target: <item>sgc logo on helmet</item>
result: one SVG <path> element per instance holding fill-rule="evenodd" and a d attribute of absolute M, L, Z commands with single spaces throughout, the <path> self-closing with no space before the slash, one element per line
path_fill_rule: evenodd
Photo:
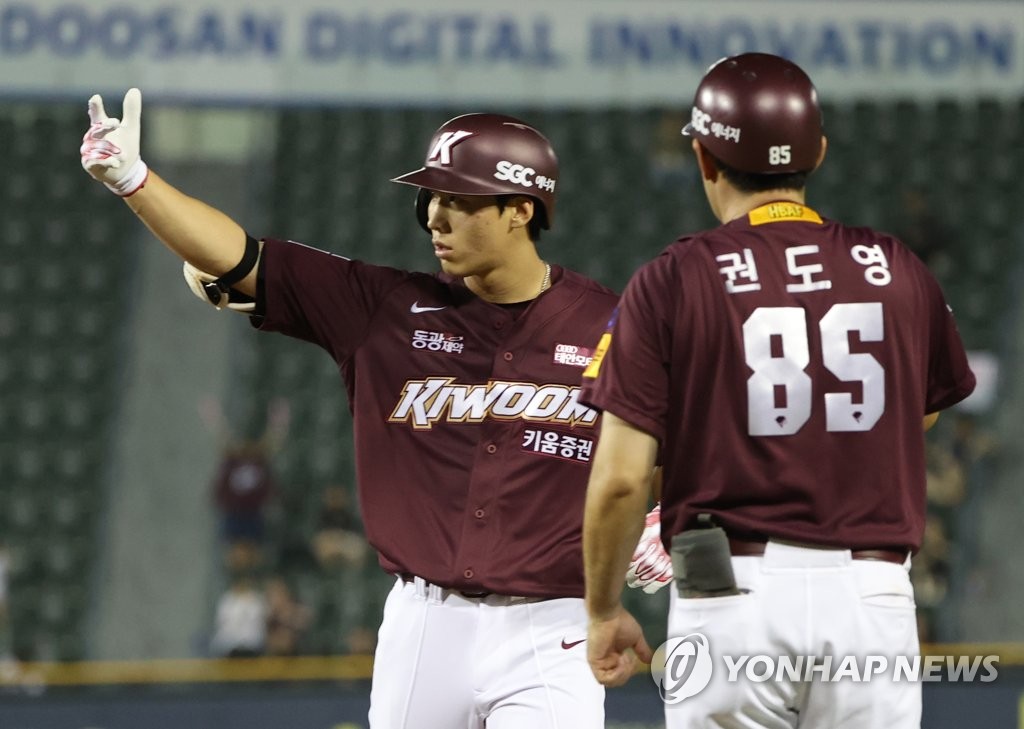
<path fill-rule="evenodd" d="M 542 175 L 538 175 L 533 168 L 506 160 L 502 160 L 497 163 L 494 177 L 499 180 L 503 180 L 529 188 L 534 187 L 551 192 L 555 190 L 556 180 Z"/>
<path fill-rule="evenodd" d="M 522 186 L 528 188 L 533 186 L 531 179 L 536 173 L 533 168 L 513 163 L 507 160 L 502 160 L 497 163 L 494 177 L 499 180 L 505 180 Z"/>

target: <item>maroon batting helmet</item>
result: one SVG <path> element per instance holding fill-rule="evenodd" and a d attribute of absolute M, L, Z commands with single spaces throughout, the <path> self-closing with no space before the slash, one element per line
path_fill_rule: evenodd
<path fill-rule="evenodd" d="M 394 178 L 393 182 L 415 186 L 427 190 L 462 195 L 527 195 L 537 200 L 540 225 L 550 229 L 554 219 L 555 195 L 558 176 L 558 161 L 549 141 L 533 127 L 513 117 L 486 113 L 474 113 L 453 118 L 439 128 L 431 140 L 423 168 Z M 417 217 L 422 227 L 427 230 L 427 197 L 421 193 L 417 200 Z"/>
<path fill-rule="evenodd" d="M 794 63 L 778 56 L 761 53 L 746 53 L 722 59 L 710 67 L 698 86 L 693 104 L 691 121 L 682 130 L 683 134 L 695 138 L 715 157 L 730 167 L 743 172 L 759 174 L 792 173 L 813 170 L 821 153 L 822 117 L 815 87 L 804 71 Z"/>

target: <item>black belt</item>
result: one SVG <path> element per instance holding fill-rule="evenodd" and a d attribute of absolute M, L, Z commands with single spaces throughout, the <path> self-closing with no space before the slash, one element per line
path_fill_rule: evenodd
<path fill-rule="evenodd" d="M 852 560 L 872 560 L 883 561 L 903 565 L 910 550 L 899 550 L 886 548 L 865 549 L 851 550 Z M 762 556 L 765 552 L 767 541 L 751 541 L 735 539 L 730 536 L 729 541 L 730 551 L 733 556 Z M 811 548 L 817 548 L 828 549 L 828 547 L 818 547 L 810 545 L 802 545 L 794 543 L 794 546 L 807 546 Z"/>
<path fill-rule="evenodd" d="M 425 585 L 434 585 L 450 593 L 454 593 L 469 599 L 479 599 L 489 597 L 495 593 L 487 591 L 464 591 L 456 589 L 444 587 L 428 581 L 424 580 Z M 399 575 L 404 583 L 412 583 L 416 579 L 414 575 L 407 573 L 403 573 Z"/>

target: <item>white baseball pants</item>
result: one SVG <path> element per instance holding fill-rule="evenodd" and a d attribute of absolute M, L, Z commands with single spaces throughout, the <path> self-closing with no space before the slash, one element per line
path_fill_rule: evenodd
<path fill-rule="evenodd" d="M 919 653 L 914 597 L 909 577 L 909 558 L 905 565 L 869 560 L 853 560 L 849 551 L 809 548 L 769 542 L 763 556 L 731 558 L 742 595 L 682 600 L 673 589 L 667 635 L 681 637 L 697 632 L 707 637 L 713 663 L 712 679 L 705 690 L 666 707 L 666 729 L 878 729 L 919 729 L 921 720 L 921 682 L 891 679 L 895 656 L 914 657 Z M 797 657 L 832 657 L 833 671 L 845 656 L 856 656 L 861 666 L 868 656 L 887 656 L 889 675 L 879 674 L 864 682 L 843 678 L 832 681 L 820 681 L 821 672 L 807 680 L 791 680 L 789 675 L 773 673 L 770 680 L 751 680 L 744 669 L 735 672 L 736 680 L 730 682 L 723 656 L 738 657 L 764 655 L 775 661 L 787 655 L 795 665 Z M 755 665 L 754 678 L 760 679 L 768 669 L 767 660 Z"/>
<path fill-rule="evenodd" d="M 542 600 L 494 595 L 472 599 L 416 579 L 407 583 L 399 578 L 386 601 L 375 658 L 369 718 L 371 729 L 601 729 L 604 725 L 604 689 L 594 679 L 586 658 L 587 619 L 583 599 L 571 598 Z"/>

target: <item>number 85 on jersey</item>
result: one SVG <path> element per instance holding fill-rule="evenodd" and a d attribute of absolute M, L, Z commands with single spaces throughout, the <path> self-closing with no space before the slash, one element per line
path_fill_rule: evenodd
<path fill-rule="evenodd" d="M 799 307 L 761 307 L 754 310 L 743 325 L 745 361 L 753 372 L 747 382 L 748 406 L 748 433 L 754 436 L 781 436 L 795 434 L 810 418 L 812 406 L 812 379 L 805 371 L 810 362 L 806 311 Z M 822 361 L 826 369 L 842 381 L 862 383 L 862 402 L 854 403 L 851 393 L 825 393 L 826 430 L 834 432 L 868 431 L 875 425 L 885 410 L 885 370 L 871 354 L 850 352 L 849 332 L 857 332 L 863 342 L 881 342 L 884 335 L 883 308 L 881 302 L 834 304 L 819 322 Z M 773 355 L 773 344 L 781 344 L 782 356 Z"/>

